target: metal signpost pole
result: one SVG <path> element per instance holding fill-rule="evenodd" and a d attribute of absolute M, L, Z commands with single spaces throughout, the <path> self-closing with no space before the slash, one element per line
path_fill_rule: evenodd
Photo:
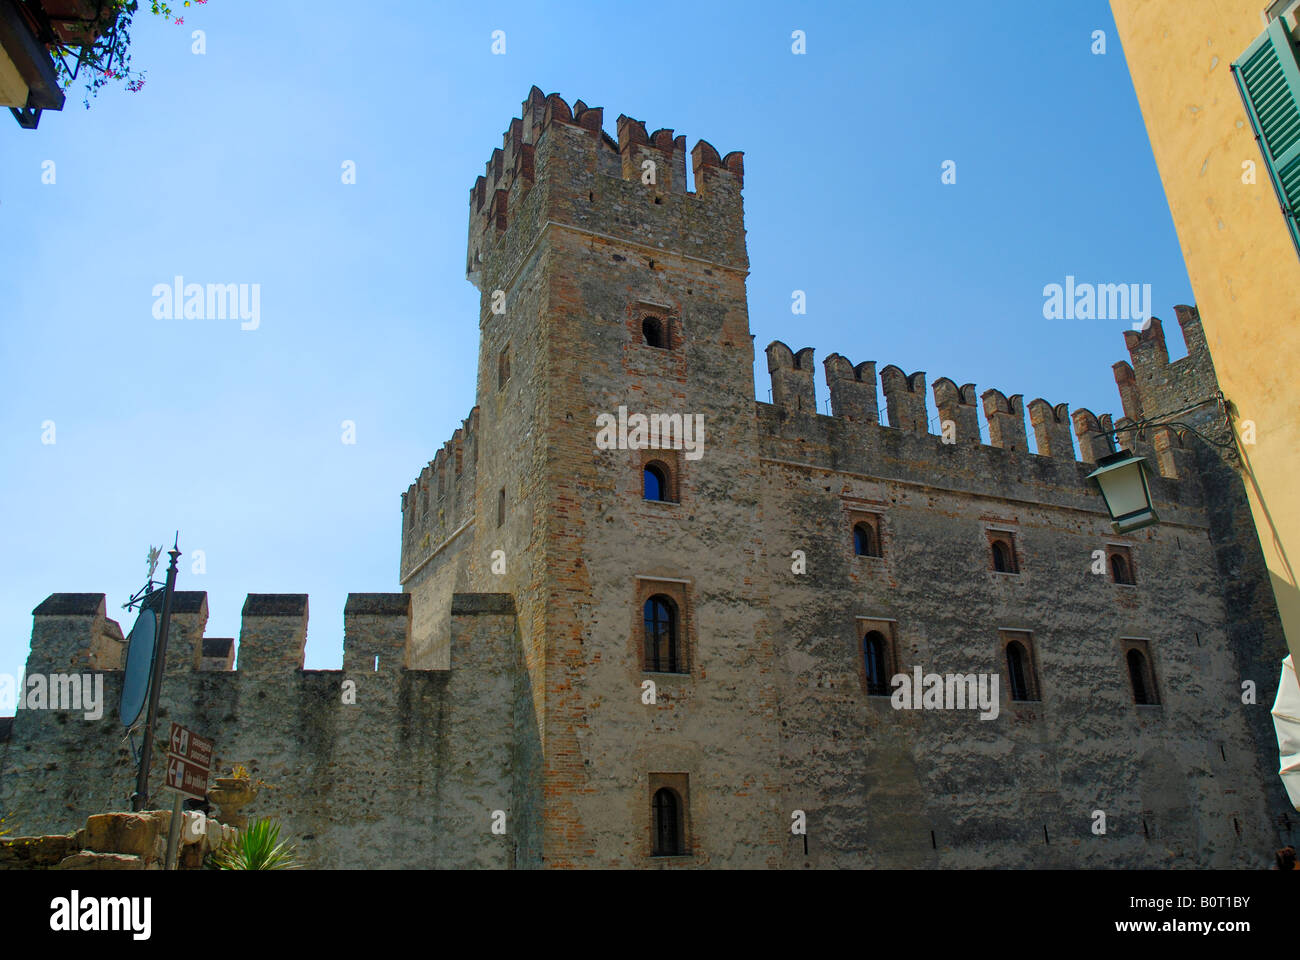
<path fill-rule="evenodd" d="M 171 815 L 167 841 L 165 865 L 165 870 L 175 870 L 176 868 L 179 840 L 183 815 L 182 811 L 183 797 L 179 791 L 174 791 L 174 800 Z"/>
<path fill-rule="evenodd" d="M 177 560 L 180 555 L 177 540 L 168 554 L 171 559 L 167 573 L 157 647 L 150 686 L 148 709 L 135 794 L 133 798 L 133 811 L 141 812 L 148 798 L 148 785 L 161 683 L 163 678 L 168 639 L 169 624 L 177 570 Z M 173 814 L 173 824 L 178 820 L 178 814 Z"/>
<path fill-rule="evenodd" d="M 167 764 L 166 785 L 174 791 L 173 811 L 168 834 L 165 869 L 172 870 L 177 869 L 177 856 L 183 821 L 182 802 L 186 796 L 199 800 L 205 799 L 214 745 L 212 741 L 197 735 L 188 729 L 173 721 L 167 743 Z"/>

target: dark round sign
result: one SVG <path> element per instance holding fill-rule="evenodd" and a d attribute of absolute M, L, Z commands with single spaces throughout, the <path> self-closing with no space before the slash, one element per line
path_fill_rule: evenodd
<path fill-rule="evenodd" d="M 137 721 L 146 702 L 153 666 L 157 628 L 157 615 L 154 610 L 146 607 L 141 610 L 130 634 L 128 645 L 120 706 L 120 714 L 123 725 L 129 728 Z"/>

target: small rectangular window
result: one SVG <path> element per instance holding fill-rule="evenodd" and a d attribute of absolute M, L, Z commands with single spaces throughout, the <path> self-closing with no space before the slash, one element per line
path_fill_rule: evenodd
<path fill-rule="evenodd" d="M 998 573 L 1017 575 L 1020 573 L 1018 552 L 1016 546 L 1016 536 L 1014 532 L 1009 530 L 995 530 L 991 529 L 986 531 L 989 544 L 991 569 Z"/>
<path fill-rule="evenodd" d="M 860 617 L 857 621 L 858 651 L 862 686 L 868 696 L 890 696 L 893 690 L 892 679 L 898 669 L 895 652 L 894 633 L 894 623 L 889 620 L 876 620 Z"/>
<path fill-rule="evenodd" d="M 498 371 L 499 382 L 498 383 L 498 389 L 503 388 L 510 377 L 510 348 L 508 344 L 499 354 Z"/>
<path fill-rule="evenodd" d="M 883 559 L 882 517 L 878 514 L 852 510 L 850 514 L 850 522 L 854 556 Z"/>
<path fill-rule="evenodd" d="M 1136 578 L 1132 552 L 1128 546 L 1111 544 L 1106 547 L 1108 572 L 1113 583 L 1121 585 L 1136 585 Z"/>
<path fill-rule="evenodd" d="M 1125 670 L 1127 674 L 1133 701 L 1136 705 L 1149 706 L 1159 705 L 1160 701 L 1148 641 L 1143 639 L 1125 638 L 1121 642 Z"/>
<path fill-rule="evenodd" d="M 1041 699 L 1033 634 L 1027 631 L 1013 630 L 1002 630 L 1001 641 L 1008 699 L 1012 702 L 1035 702 Z"/>
<path fill-rule="evenodd" d="M 637 575 L 637 599 L 635 629 L 642 652 L 642 668 L 644 672 L 689 675 L 691 671 L 691 622 L 687 581 Z"/>
<path fill-rule="evenodd" d="M 651 449 L 642 452 L 642 498 L 647 501 L 667 503 L 679 503 L 680 462 L 677 450 L 661 449 Z"/>
<path fill-rule="evenodd" d="M 650 822 L 650 857 L 687 856 L 691 854 L 691 829 L 689 773 L 650 773 L 649 778 Z"/>

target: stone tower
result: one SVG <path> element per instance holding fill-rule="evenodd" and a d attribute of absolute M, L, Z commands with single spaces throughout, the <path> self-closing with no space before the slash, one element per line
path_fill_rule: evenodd
<path fill-rule="evenodd" d="M 660 781 L 684 795 L 694 862 L 757 867 L 775 862 L 776 831 L 768 845 L 736 842 L 726 822 L 774 822 L 778 792 L 777 719 L 760 563 L 757 432 L 745 285 L 747 262 L 742 206 L 743 160 L 700 141 L 690 153 L 695 190 L 687 190 L 685 138 L 620 115 L 617 143 L 602 130 L 602 111 L 534 88 L 471 190 L 467 274 L 481 292 L 477 405 L 464 426 L 405 496 L 403 587 L 414 594 L 417 655 L 439 660 L 435 630 L 454 592 L 475 591 L 514 594 L 540 750 L 538 831 L 520 840 L 519 863 L 608 865 L 648 858 L 652 839 L 627 836 Z M 704 429 L 699 450 L 599 449 L 596 418 L 624 414 L 689 418 Z M 683 644 L 673 673 L 643 671 L 640 618 L 646 599 L 668 595 L 679 612 Z M 664 503 L 642 499 L 643 464 L 652 458 L 664 464 L 673 493 Z"/>

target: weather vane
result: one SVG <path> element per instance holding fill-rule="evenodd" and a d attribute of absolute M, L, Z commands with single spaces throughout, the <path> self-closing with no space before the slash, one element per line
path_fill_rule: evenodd
<path fill-rule="evenodd" d="M 150 546 L 147 553 L 147 560 L 149 567 L 148 579 L 145 586 L 138 591 L 123 605 L 123 609 L 134 609 L 141 599 L 156 592 L 154 588 L 154 575 L 162 552 L 161 545 L 157 547 Z"/>

